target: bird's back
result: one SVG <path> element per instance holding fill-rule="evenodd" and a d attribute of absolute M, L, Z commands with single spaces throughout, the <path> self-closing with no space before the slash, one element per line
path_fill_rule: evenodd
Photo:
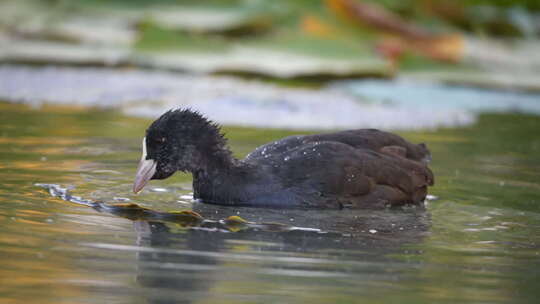
<path fill-rule="evenodd" d="M 330 207 L 343 206 L 364 207 L 376 207 L 406 203 L 417 203 L 423 199 L 427 193 L 427 186 L 433 184 L 433 174 L 423 161 L 429 157 L 429 152 L 424 145 L 415 145 L 394 134 L 371 129 L 363 129 L 324 134 L 301 136 L 292 136 L 259 147 L 245 158 L 244 162 L 265 171 L 279 181 L 282 189 L 288 193 L 291 200 L 291 204 L 310 207 Z"/>
<path fill-rule="evenodd" d="M 397 154 L 411 160 L 428 163 L 431 159 L 431 155 L 425 144 L 414 144 L 407 141 L 400 136 L 395 134 L 374 129 L 357 129 L 337 132 L 311 135 L 299 135 L 291 136 L 261 146 L 257 148 L 246 157 L 247 161 L 255 160 L 264 162 L 267 159 L 271 159 L 272 155 L 281 154 L 285 152 L 299 147 L 306 144 L 316 142 L 335 142 L 342 143 L 357 149 L 366 149 L 381 153 L 390 154 Z"/>

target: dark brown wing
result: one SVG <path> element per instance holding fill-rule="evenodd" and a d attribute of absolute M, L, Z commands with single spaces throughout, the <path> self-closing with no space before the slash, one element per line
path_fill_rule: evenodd
<path fill-rule="evenodd" d="M 332 133 L 306 136 L 304 140 L 307 141 L 332 141 L 344 143 L 358 149 L 366 149 L 389 154 L 399 154 L 409 159 L 419 161 L 428 162 L 431 158 L 430 152 L 427 148 L 425 144 L 413 144 L 404 139 L 400 136 L 395 134 L 374 129 L 359 129 L 355 130 L 350 130 Z"/>
<path fill-rule="evenodd" d="M 403 157 L 387 155 L 367 149 L 356 149 L 346 144 L 335 142 L 314 142 L 293 150 L 285 156 L 288 160 L 278 172 L 283 177 L 284 187 L 296 188 L 305 195 L 312 195 L 313 204 L 326 205 L 337 202 L 341 204 L 349 204 L 359 207 L 380 206 L 390 204 L 418 203 L 424 199 L 427 192 L 427 186 L 433 185 L 433 174 L 423 163 L 407 159 Z M 316 193 L 320 198 L 315 197 Z"/>

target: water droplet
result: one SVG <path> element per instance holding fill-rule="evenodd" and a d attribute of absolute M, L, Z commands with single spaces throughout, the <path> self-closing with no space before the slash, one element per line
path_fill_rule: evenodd
<path fill-rule="evenodd" d="M 129 198 L 121 197 L 113 197 L 114 200 L 117 201 L 126 202 L 131 200 Z"/>
<path fill-rule="evenodd" d="M 431 201 L 437 200 L 440 198 L 438 197 L 437 196 L 428 194 L 426 197 L 426 200 Z"/>

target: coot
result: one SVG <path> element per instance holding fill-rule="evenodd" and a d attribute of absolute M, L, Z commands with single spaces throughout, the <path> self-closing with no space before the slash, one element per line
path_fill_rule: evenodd
<path fill-rule="evenodd" d="M 150 125 L 143 140 L 143 153 L 136 175 L 133 190 L 136 194 L 152 179 L 166 179 L 177 171 L 190 172 L 193 176 L 194 197 L 202 202 L 222 205 L 309 208 L 383 208 L 389 206 L 421 203 L 425 199 L 428 185 L 433 185 L 433 175 L 427 164 L 431 157 L 425 144 L 413 144 L 394 134 L 373 129 L 362 129 L 323 134 L 291 136 L 259 147 L 241 160 L 234 158 L 219 127 L 194 110 L 187 109 L 169 110 Z"/>

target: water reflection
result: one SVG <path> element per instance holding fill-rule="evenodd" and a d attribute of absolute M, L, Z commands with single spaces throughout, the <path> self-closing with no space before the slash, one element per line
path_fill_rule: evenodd
<path fill-rule="evenodd" d="M 158 222 L 136 221 L 133 226 L 137 234 L 136 246 L 146 248 L 155 248 L 155 250 L 137 251 L 137 268 L 136 281 L 140 286 L 145 288 L 144 297 L 151 303 L 190 303 L 200 297 L 199 293 L 206 293 L 214 283 L 214 277 L 211 273 L 218 262 L 214 256 L 191 254 L 179 254 L 173 250 L 182 244 L 184 235 L 179 236 L 171 231 L 165 224 Z M 194 251 L 213 252 L 217 251 L 218 244 L 196 232 L 188 234 L 187 247 Z M 165 292 L 159 292 L 164 288 Z M 198 242 L 193 240 L 199 238 Z"/>
<path fill-rule="evenodd" d="M 187 303 L 211 296 L 211 289 L 236 282 L 240 286 L 248 277 L 258 281 L 262 277 L 286 279 L 331 280 L 332 285 L 354 279 L 359 288 L 367 288 L 372 281 L 386 278 L 385 272 L 395 267 L 392 276 L 400 276 L 404 265 L 396 264 L 387 256 L 403 254 L 403 246 L 419 245 L 427 235 L 431 224 L 430 215 L 424 208 L 412 208 L 401 210 L 326 210 L 280 210 L 261 208 L 239 208 L 193 203 L 190 211 L 174 212 L 161 212 L 131 204 L 108 204 L 71 195 L 67 188 L 52 185 L 40 184 L 53 196 L 106 213 L 127 218 L 133 221 L 137 241 L 132 245 L 95 242 L 82 244 L 95 249 L 135 252 L 137 264 L 136 283 L 145 290 L 140 294 L 151 303 Z M 236 289 L 227 288 L 223 293 L 228 294 Z M 385 270 L 381 277 L 380 268 Z"/>
<path fill-rule="evenodd" d="M 378 280 L 376 273 L 384 263 L 389 263 L 388 268 L 393 268 L 386 255 L 401 253 L 403 245 L 421 242 L 430 226 L 429 212 L 405 212 L 397 211 L 360 213 L 356 211 L 352 213 L 338 211 L 329 213 L 292 210 L 286 212 L 257 208 L 237 210 L 227 207 L 196 205 L 195 209 L 203 216 L 221 218 L 240 213 L 248 215 L 252 218 L 281 222 L 285 219 L 299 226 L 325 227 L 334 233 L 323 233 L 299 230 L 283 232 L 275 232 L 256 229 L 251 229 L 233 233 L 222 231 L 196 229 L 188 231 L 171 229 L 168 224 L 160 222 L 134 221 L 134 228 L 137 234 L 136 248 L 129 248 L 137 252 L 137 283 L 150 290 L 144 293 L 150 303 L 190 303 L 205 297 L 219 285 L 234 286 L 223 290 L 226 295 L 247 296 L 235 287 L 251 279 L 261 281 L 261 277 L 285 280 L 306 279 L 315 282 L 319 280 L 332 280 L 334 284 L 351 280 Z"/>

